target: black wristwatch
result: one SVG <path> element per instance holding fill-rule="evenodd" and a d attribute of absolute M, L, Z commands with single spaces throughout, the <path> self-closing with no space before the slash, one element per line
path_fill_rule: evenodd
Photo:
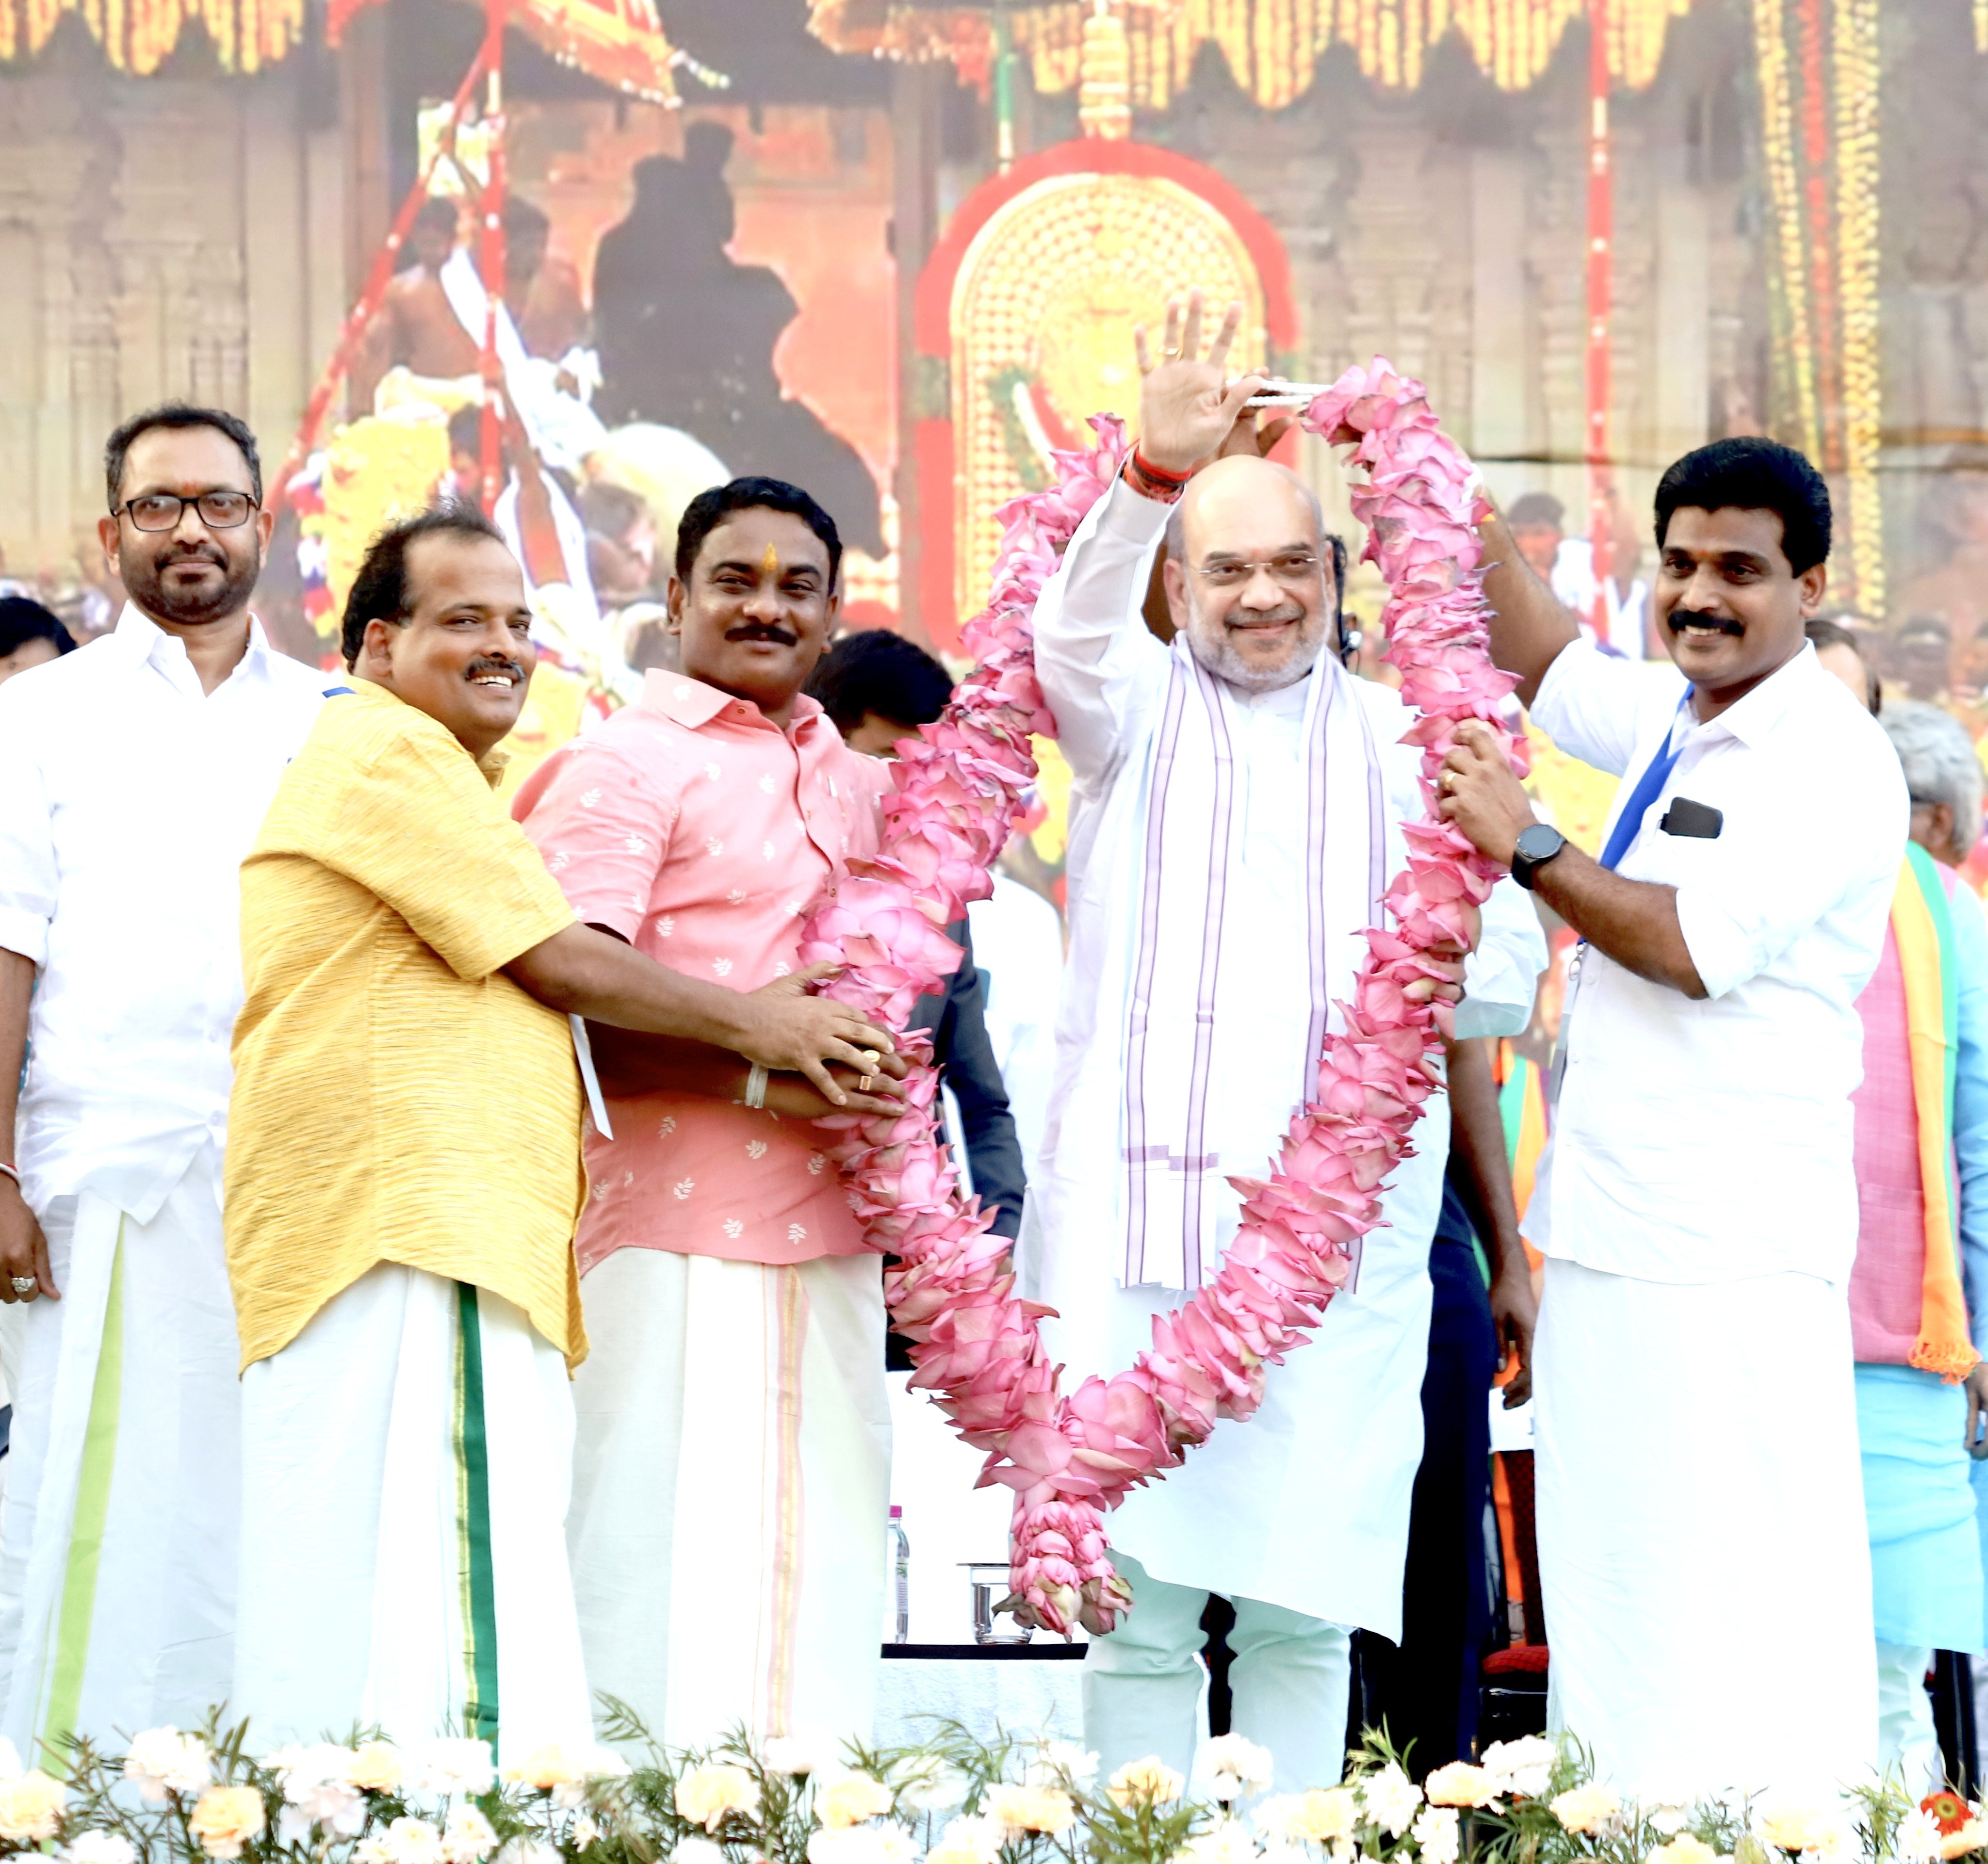
<path fill-rule="evenodd" d="M 1530 891 L 1533 887 L 1537 870 L 1556 857 L 1567 845 L 1567 838 L 1554 827 L 1536 822 L 1521 831 L 1516 838 L 1511 867 L 1512 877 L 1520 886 Z"/>

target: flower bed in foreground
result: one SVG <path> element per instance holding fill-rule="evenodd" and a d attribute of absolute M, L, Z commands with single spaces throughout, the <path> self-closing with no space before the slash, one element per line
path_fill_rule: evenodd
<path fill-rule="evenodd" d="M 986 1747 L 949 1727 L 920 1747 L 844 1750 L 796 1737 L 725 1743 L 706 1753 L 662 1753 L 626 1714 L 617 1714 L 614 1749 L 549 1748 L 499 1774 L 485 1742 L 452 1737 L 407 1749 L 375 1738 L 299 1746 L 252 1755 L 245 1729 L 147 1731 L 116 1757 L 78 1742 L 59 1760 L 64 1777 L 28 1769 L 0 1742 L 0 1858 L 30 1852 L 82 1864 L 1350 1864 L 1360 1859 L 1401 1864 L 1797 1864 L 1865 1859 L 1925 1864 L 1988 1853 L 1982 1808 L 1949 1793 L 1917 1804 L 1888 1783 L 1813 1803 L 1763 1798 L 1638 1808 L 1597 1784 L 1578 1745 L 1532 1737 L 1491 1747 L 1481 1763 L 1439 1768 L 1418 1788 L 1383 1736 L 1370 1734 L 1340 1787 L 1283 1791 L 1271 1754 L 1237 1736 L 1205 1742 L 1191 1780 L 1153 1758 L 1100 1778 L 1095 1758 L 1061 1744 L 1016 1737 Z"/>

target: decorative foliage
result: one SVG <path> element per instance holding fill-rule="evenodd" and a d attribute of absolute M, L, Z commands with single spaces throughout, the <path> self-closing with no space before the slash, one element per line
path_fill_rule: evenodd
<path fill-rule="evenodd" d="M 1368 1734 L 1338 1786 L 1279 1781 L 1271 1754 L 1232 1734 L 1203 1743 L 1190 1781 L 1151 1756 L 1100 1779 L 1097 1756 L 1055 1741 L 1002 1737 L 984 1746 L 953 1725 L 921 1745 L 871 1748 L 795 1736 L 666 1754 L 621 1706 L 612 1704 L 609 1735 L 624 1749 L 546 1748 L 500 1775 L 484 1741 L 445 1737 L 407 1751 L 377 1738 L 303 1744 L 251 1758 L 242 1727 L 141 1733 L 123 1758 L 74 1742 L 60 1779 L 0 1751 L 0 1857 L 53 1856 L 64 1864 L 1919 1864 L 1980 1856 L 1988 1838 L 1980 1808 L 1950 1792 L 1914 1805 L 1891 1784 L 1836 1798 L 1642 1808 L 1598 1784 L 1578 1748 L 1535 1737 L 1491 1745 L 1479 1762 L 1437 1768 L 1418 1788 L 1384 1736 Z"/>
<path fill-rule="evenodd" d="M 1761 112 L 1763 157 L 1774 218 L 1770 268 L 1774 328 L 1773 424 L 1779 435 L 1844 482 L 1848 495 L 1847 596 L 1865 613 L 1882 613 L 1885 604 L 1882 525 L 1877 468 L 1882 431 L 1878 296 L 1879 52 L 1877 0 L 1753 0 L 1753 11 Z"/>
<path fill-rule="evenodd" d="M 1368 80 L 1392 90 L 1418 87 L 1429 53 L 1454 31 L 1481 69 L 1503 89 L 1525 89 L 1545 72 L 1569 26 L 1591 12 L 1587 0 L 1117 0 L 1111 10 L 1125 21 L 1131 101 L 1136 108 L 1164 110 L 1186 86 L 1202 45 L 1213 42 L 1240 86 L 1261 108 L 1283 109 L 1310 88 L 1316 63 L 1335 44 L 1348 47 Z M 955 11 L 904 0 L 811 0 L 813 30 L 836 49 L 912 59 L 951 57 L 965 81 L 984 86 L 996 52 L 986 8 L 964 7 Z M 1095 16 L 1093 0 L 1060 0 L 1015 10 L 1011 26 L 1016 49 L 1030 56 L 1036 89 L 1063 93 L 1080 83 L 1086 20 Z M 1605 15 L 1609 69 L 1618 81 L 1641 89 L 1655 79 L 1671 20 L 1687 12 L 1690 0 L 1609 0 Z"/>
<path fill-rule="evenodd" d="M 1380 1192 L 1439 1078 L 1431 1059 L 1448 1018 L 1428 997 L 1433 947 L 1474 944 L 1476 910 L 1499 873 L 1453 829 L 1432 819 L 1406 827 L 1409 863 L 1384 895 L 1397 929 L 1372 931 L 1341 1032 L 1327 1038 L 1315 1099 L 1293 1121 L 1266 1178 L 1232 1180 L 1243 1196 L 1242 1224 L 1215 1281 L 1153 1324 L 1153 1345 L 1128 1371 L 1063 1393 L 1036 1328 L 1042 1310 L 1016 1296 L 1007 1247 L 959 1187 L 932 1120 L 936 1077 L 919 1065 L 898 1116 L 823 1121 L 844 1136 L 833 1147 L 873 1247 L 899 1258 L 884 1279 L 897 1328 L 914 1341 L 915 1386 L 931 1391 L 969 1444 L 989 1453 L 983 1477 L 1015 1490 L 1010 1608 L 1024 1623 L 1107 1632 L 1130 1600 L 1107 1556 L 1102 1516 L 1132 1488 L 1174 1467 L 1223 1419 L 1248 1418 L 1259 1404 L 1267 1370 L 1303 1342 L 1350 1273 L 1357 1242 L 1381 1217 Z M 1063 547 L 1119 469 L 1126 444 L 1120 423 L 1100 416 L 1096 451 L 1057 454 L 1057 485 L 1009 505 L 990 607 L 966 632 L 981 664 L 894 767 L 879 856 L 854 866 L 803 930 L 800 961 L 844 964 L 830 993 L 901 1028 L 917 995 L 938 988 L 958 956 L 941 930 L 992 889 L 989 874 L 1033 771 L 1027 734 L 1053 728 L 1033 672 L 1030 615 Z M 1406 701 L 1423 714 L 1406 740 L 1423 750 L 1425 797 L 1459 722 L 1476 718 L 1492 727 L 1520 770 L 1525 758 L 1496 718 L 1513 680 L 1490 666 L 1477 580 L 1479 502 L 1469 461 L 1438 426 L 1421 390 L 1380 363 L 1350 372 L 1303 417 L 1316 434 L 1357 439 L 1354 458 L 1370 474 L 1353 499 L 1391 595 L 1383 616 Z"/>
<path fill-rule="evenodd" d="M 66 12 L 78 13 L 114 69 L 139 76 L 151 75 L 174 50 L 184 25 L 196 20 L 205 28 L 223 70 L 250 74 L 285 57 L 303 35 L 305 19 L 304 0 L 0 0 L 0 62 L 32 56 L 42 51 Z"/>

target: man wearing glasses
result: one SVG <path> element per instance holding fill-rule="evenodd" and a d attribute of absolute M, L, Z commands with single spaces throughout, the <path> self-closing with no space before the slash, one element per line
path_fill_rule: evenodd
<path fill-rule="evenodd" d="M 103 1738 L 165 1723 L 194 1727 L 230 1687 L 237 1533 L 238 1346 L 223 1252 L 220 1193 L 234 1018 L 241 1000 L 237 874 L 279 778 L 336 680 L 275 651 L 248 608 L 270 534 L 254 436 L 228 413 L 171 404 L 128 420 L 108 440 L 103 548 L 130 596 L 113 633 L 0 689 L 0 1302 L 28 1303 L 0 1544 L 0 1731 L 32 1763 L 70 1731 Z"/>
<path fill-rule="evenodd" d="M 1412 716 L 1391 690 L 1350 676 L 1335 654 L 1334 567 L 1316 497 L 1293 473 L 1248 451 L 1219 459 L 1258 377 L 1224 386 L 1236 307 L 1202 360 L 1199 301 L 1170 306 L 1162 361 L 1144 370 L 1134 455 L 1079 529 L 1035 613 L 1037 670 L 1072 770 L 1069 962 L 1057 1026 L 1057 1082 L 1019 1243 L 1026 1291 L 1061 1316 L 1043 1323 L 1047 1354 L 1077 1378 L 1121 1369 L 1151 1343 L 1151 1319 L 1215 1278 L 1239 1223 L 1234 1177 L 1262 1178 L 1294 1112 L 1316 1096 L 1317 1058 L 1381 915 L 1378 897 L 1405 859 L 1400 824 L 1422 816 L 1415 750 L 1397 744 Z M 1211 1592 L 1233 1600 L 1232 1727 L 1273 1751 L 1281 1789 L 1332 1784 L 1343 1765 L 1352 1625 L 1398 1639 L 1432 1298 L 1428 1258 L 1440 1204 L 1449 1117 L 1433 1097 L 1361 1258 L 1357 1291 L 1327 1312 L 1317 1342 L 1278 1371 L 1247 1425 L 1226 1425 L 1162 1483 L 1137 1492 L 1112 1518 L 1111 1538 L 1136 1603 L 1114 1634 L 1093 1640 L 1085 1665 L 1085 1741 L 1108 1770 L 1153 1752 L 1184 1772 L 1195 1748 L 1202 1616 Z M 1513 1034 L 1526 1023 L 1544 947 L 1523 897 L 1502 885 L 1485 910 L 1483 951 L 1426 986 L 1460 1005 L 1459 1035 Z M 1148 633 L 1139 612 L 1164 531 L 1172 649 Z"/>

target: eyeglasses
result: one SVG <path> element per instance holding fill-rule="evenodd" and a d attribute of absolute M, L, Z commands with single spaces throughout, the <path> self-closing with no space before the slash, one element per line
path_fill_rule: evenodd
<path fill-rule="evenodd" d="M 1292 551 L 1263 560 L 1224 559 L 1196 568 L 1195 572 L 1210 586 L 1218 589 L 1240 588 L 1250 580 L 1259 569 L 1266 571 L 1275 582 L 1285 587 L 1302 586 L 1317 576 L 1321 568 L 1320 559 L 1310 551 Z"/>
<path fill-rule="evenodd" d="M 186 498 L 175 495 L 151 495 L 130 500 L 113 511 L 112 515 L 127 515 L 137 529 L 147 532 L 166 532 L 177 528 L 188 506 L 194 506 L 205 525 L 215 530 L 238 528 L 259 508 L 259 501 L 246 493 L 225 491 L 210 491 Z"/>

